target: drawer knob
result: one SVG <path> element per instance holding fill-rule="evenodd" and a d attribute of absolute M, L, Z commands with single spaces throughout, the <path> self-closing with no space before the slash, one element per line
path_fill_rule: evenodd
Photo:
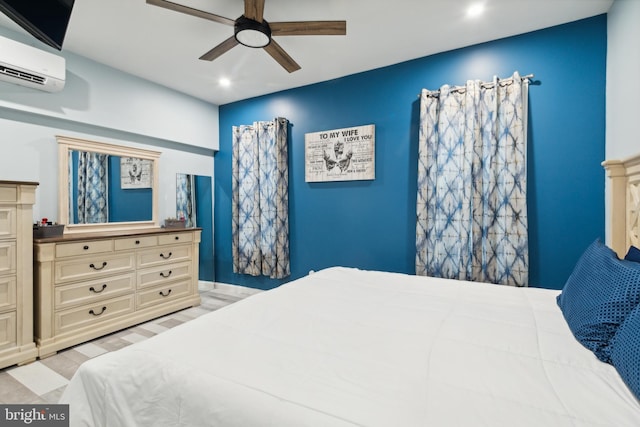
<path fill-rule="evenodd" d="M 172 290 L 170 289 L 168 289 L 168 292 L 167 290 L 166 294 L 162 291 L 159 292 L 159 296 L 160 295 L 164 297 L 170 296 L 168 295 L 170 294 Z"/>
<path fill-rule="evenodd" d="M 179 240 L 179 236 L 175 236 L 175 240 Z"/>
<path fill-rule="evenodd" d="M 93 286 L 89 288 L 90 291 L 95 293 L 99 293 L 103 292 L 106 289 L 107 285 L 108 284 L 103 284 L 101 289 L 100 290 L 96 290 Z"/>
<path fill-rule="evenodd" d="M 168 259 L 172 256 L 172 252 L 169 252 L 167 256 L 166 256 L 162 253 L 160 253 L 160 257 L 161 257 L 166 260 L 167 259 Z"/>
<path fill-rule="evenodd" d="M 88 250 L 89 248 L 89 246 L 88 245 L 84 245 L 83 248 L 84 250 Z"/>
<path fill-rule="evenodd" d="M 92 308 L 88 313 L 94 316 L 99 316 L 103 314 L 106 311 L 107 307 L 105 306 L 103 306 L 101 311 L 98 313 L 94 312 L 94 311 Z"/>
<path fill-rule="evenodd" d="M 139 245 L 140 243 L 139 239 L 138 241 L 137 239 L 135 242 L 136 245 Z"/>
<path fill-rule="evenodd" d="M 165 275 L 164 272 L 160 272 L 160 276 L 164 277 L 162 278 L 167 278 L 171 276 L 172 272 L 173 271 L 169 270 L 168 274 Z"/>
<path fill-rule="evenodd" d="M 89 265 L 89 267 L 97 271 L 104 269 L 107 265 L 107 261 L 103 262 L 101 267 L 96 267 L 93 263 Z"/>

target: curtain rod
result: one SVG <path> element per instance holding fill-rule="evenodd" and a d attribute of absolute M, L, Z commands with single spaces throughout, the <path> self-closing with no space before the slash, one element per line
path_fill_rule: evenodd
<path fill-rule="evenodd" d="M 508 85 L 513 83 L 513 77 L 509 77 L 504 79 L 496 78 L 498 84 L 504 85 Z M 455 86 L 450 89 L 450 92 L 462 92 L 466 90 L 466 86 Z M 480 84 L 482 88 L 486 88 L 485 89 L 494 87 L 494 82 L 493 81 L 489 82 L 483 82 Z M 428 91 L 427 96 L 434 97 L 438 97 L 440 93 L 440 90 L 436 90 L 434 91 Z M 528 74 L 520 77 L 521 81 L 533 79 L 534 74 Z M 418 93 L 418 97 L 422 96 Z"/>

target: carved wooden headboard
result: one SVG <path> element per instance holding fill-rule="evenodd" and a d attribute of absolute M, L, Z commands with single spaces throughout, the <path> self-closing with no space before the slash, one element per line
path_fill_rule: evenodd
<path fill-rule="evenodd" d="M 640 247 L 640 154 L 623 160 L 607 160 L 602 163 L 611 181 L 611 220 L 609 232 L 611 239 L 611 247 L 620 257 L 624 257 L 630 245 Z"/>

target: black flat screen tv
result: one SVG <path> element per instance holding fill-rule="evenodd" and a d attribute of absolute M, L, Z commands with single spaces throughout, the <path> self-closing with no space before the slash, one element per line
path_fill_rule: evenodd
<path fill-rule="evenodd" d="M 61 51 L 66 32 L 74 3 L 75 0 L 0 0 L 0 12 L 2 12 L 32 35 L 44 43 Z"/>

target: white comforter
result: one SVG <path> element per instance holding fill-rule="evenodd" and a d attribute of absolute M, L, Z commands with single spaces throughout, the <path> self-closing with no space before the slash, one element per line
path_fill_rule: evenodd
<path fill-rule="evenodd" d="M 573 338 L 554 299 L 558 291 L 514 288 L 336 267 L 324 270 L 270 291 L 261 293 L 177 327 L 148 340 L 83 363 L 66 389 L 61 402 L 70 404 L 71 426 L 188 426 L 193 427 L 216 426 L 393 426 L 546 426 L 640 426 L 640 405 L 611 366 L 600 362 Z"/>

